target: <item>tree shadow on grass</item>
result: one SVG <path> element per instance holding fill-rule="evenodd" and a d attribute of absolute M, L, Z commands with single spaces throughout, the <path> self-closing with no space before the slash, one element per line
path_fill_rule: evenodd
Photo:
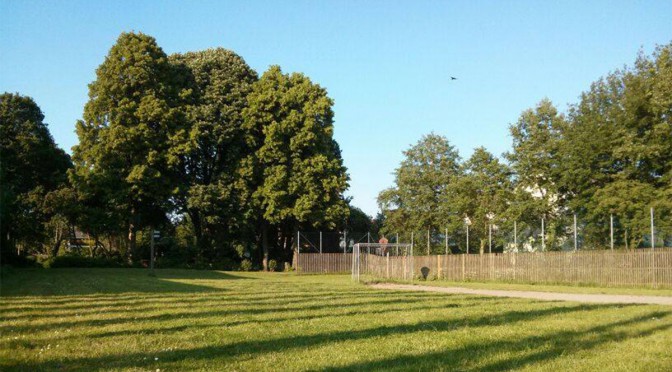
<path fill-rule="evenodd" d="M 517 340 L 502 340 L 485 343 L 472 343 L 453 349 L 419 355 L 406 355 L 369 362 L 356 363 L 327 369 L 328 371 L 385 370 L 404 370 L 411 369 L 429 370 L 440 369 L 494 371 L 517 369 L 554 359 L 561 356 L 594 349 L 606 343 L 617 342 L 649 336 L 655 333 L 672 329 L 672 324 L 655 325 L 642 330 L 627 331 L 618 329 L 632 327 L 646 323 L 651 324 L 651 320 L 668 316 L 670 312 L 657 311 L 645 315 L 579 330 L 557 332 L 550 335 L 536 335 Z M 503 358 L 483 365 L 478 363 L 474 365 L 473 361 L 481 358 L 490 359 L 503 351 L 517 355 Z"/>
<path fill-rule="evenodd" d="M 229 281 L 234 280 L 251 279 L 240 275 L 216 271 L 176 270 L 156 270 L 156 276 L 150 275 L 149 269 L 64 269 L 29 269 L 13 270 L 12 274 L 4 278 L 2 282 L 2 297 L 6 299 L 14 299 L 23 297 L 44 296 L 89 296 L 93 299 L 97 296 L 105 296 L 113 294 L 134 293 L 191 293 L 221 291 L 228 290 L 218 285 L 209 285 L 202 282 L 221 280 Z M 197 283 L 186 283 L 181 280 L 192 280 Z M 65 302 L 73 300 L 64 299 Z"/>
<path fill-rule="evenodd" d="M 314 311 L 334 309 L 335 304 L 322 302 L 315 304 L 311 304 L 296 306 L 289 306 L 285 304 L 271 303 L 272 306 L 255 306 L 253 300 L 246 307 L 235 309 L 223 309 L 203 311 L 195 310 L 189 310 L 189 306 L 180 307 L 176 311 L 164 312 L 160 314 L 137 316 L 138 311 L 134 309 L 125 313 L 126 316 L 97 319 L 87 319 L 63 321 L 51 321 L 47 323 L 36 324 L 32 322 L 16 325 L 0 325 L 0 330 L 10 330 L 14 332 L 30 332 L 62 330 L 83 326 L 88 327 L 97 327 L 137 323 L 166 321 L 178 319 L 198 319 L 214 317 L 225 319 L 232 316 L 248 316 L 291 313 L 302 313 L 308 311 Z M 344 305 L 358 307 L 375 305 L 379 306 L 420 303 L 426 300 L 422 298 L 362 298 L 362 302 L 357 299 Z"/>
<path fill-rule="evenodd" d="M 278 352 L 289 352 L 336 343 L 374 338 L 378 339 L 431 331 L 455 331 L 466 327 L 470 329 L 500 325 L 507 325 L 588 310 L 595 310 L 613 307 L 608 305 L 576 305 L 564 307 L 555 307 L 524 311 L 513 311 L 492 315 L 446 320 L 438 320 L 361 329 L 305 335 L 300 335 L 264 340 L 248 340 L 227 344 L 168 351 L 152 352 L 151 357 L 159 358 L 160 364 L 147 359 L 148 353 L 134 353 L 98 357 L 66 358 L 58 360 L 29 362 L 21 367 L 27 370 L 55 369 L 80 370 L 139 368 L 167 368 L 173 363 L 185 361 L 206 361 L 217 358 L 217 363 L 233 362 L 240 357 L 250 358 L 259 354 Z M 474 357 L 473 350 L 481 349 L 483 353 L 498 353 L 502 348 L 527 349 L 534 342 L 548 342 L 557 338 L 553 343 L 559 346 L 581 341 L 580 336 L 587 332 L 598 332 L 601 342 L 588 343 L 586 347 L 594 347 L 615 337 L 616 332 L 612 328 L 638 324 L 656 317 L 668 316 L 669 312 L 651 312 L 640 317 L 598 326 L 588 330 L 560 332 L 556 335 L 537 336 L 518 341 L 503 340 L 483 345 L 479 344 L 469 345 L 459 349 L 418 356 L 404 356 L 386 360 L 347 365 L 333 368 L 337 370 L 368 369 L 385 369 L 390 366 L 403 366 L 407 369 L 434 369 L 447 366 L 446 359 L 458 366 Z M 543 354 L 529 361 L 555 357 L 555 348 Z M 620 338 L 637 337 L 646 333 L 640 332 L 636 334 L 622 334 Z M 667 328 L 658 327 L 646 331 L 650 333 Z M 490 368 L 504 367 L 510 364 L 504 363 Z"/>

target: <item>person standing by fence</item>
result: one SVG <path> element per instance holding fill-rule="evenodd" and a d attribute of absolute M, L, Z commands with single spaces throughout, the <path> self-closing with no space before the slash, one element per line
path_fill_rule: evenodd
<path fill-rule="evenodd" d="M 384 235 L 379 239 L 378 243 L 381 244 L 381 252 L 383 256 L 387 254 L 387 248 L 388 240 Z"/>

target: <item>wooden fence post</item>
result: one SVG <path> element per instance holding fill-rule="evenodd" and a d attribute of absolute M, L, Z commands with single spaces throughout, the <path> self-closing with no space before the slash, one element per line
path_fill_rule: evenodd
<path fill-rule="evenodd" d="M 386 255 L 386 276 L 389 280 L 390 276 L 389 257 L 389 252 L 387 252 Z"/>

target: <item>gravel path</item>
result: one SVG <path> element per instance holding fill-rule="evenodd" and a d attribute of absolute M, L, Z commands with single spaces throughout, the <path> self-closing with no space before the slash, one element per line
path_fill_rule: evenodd
<path fill-rule="evenodd" d="M 597 294 L 583 294 L 527 291 L 499 290 L 474 289 L 459 287 L 446 287 L 415 285 L 394 284 L 389 283 L 387 284 L 374 284 L 369 286 L 377 289 L 400 290 L 434 292 L 454 294 L 466 294 L 481 295 L 501 297 L 507 297 L 524 298 L 551 301 L 567 301 L 591 303 L 637 304 L 655 304 L 672 306 L 672 297 L 654 296 L 617 295 Z"/>

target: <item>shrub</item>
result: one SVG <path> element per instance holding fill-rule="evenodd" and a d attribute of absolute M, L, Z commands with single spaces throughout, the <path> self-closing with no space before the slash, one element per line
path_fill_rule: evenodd
<path fill-rule="evenodd" d="M 251 271 L 253 266 L 252 262 L 248 259 L 244 259 L 240 264 L 240 271 Z"/>
<path fill-rule="evenodd" d="M 124 267 L 125 265 L 117 259 L 113 259 L 98 257 L 90 257 L 71 255 L 66 255 L 62 256 L 53 257 L 45 259 L 41 263 L 44 268 L 64 268 L 68 267 L 83 268 L 105 268 Z"/>
<path fill-rule="evenodd" d="M 268 267 L 271 272 L 273 272 L 277 270 L 278 264 L 276 260 L 270 260 L 268 264 Z"/>

